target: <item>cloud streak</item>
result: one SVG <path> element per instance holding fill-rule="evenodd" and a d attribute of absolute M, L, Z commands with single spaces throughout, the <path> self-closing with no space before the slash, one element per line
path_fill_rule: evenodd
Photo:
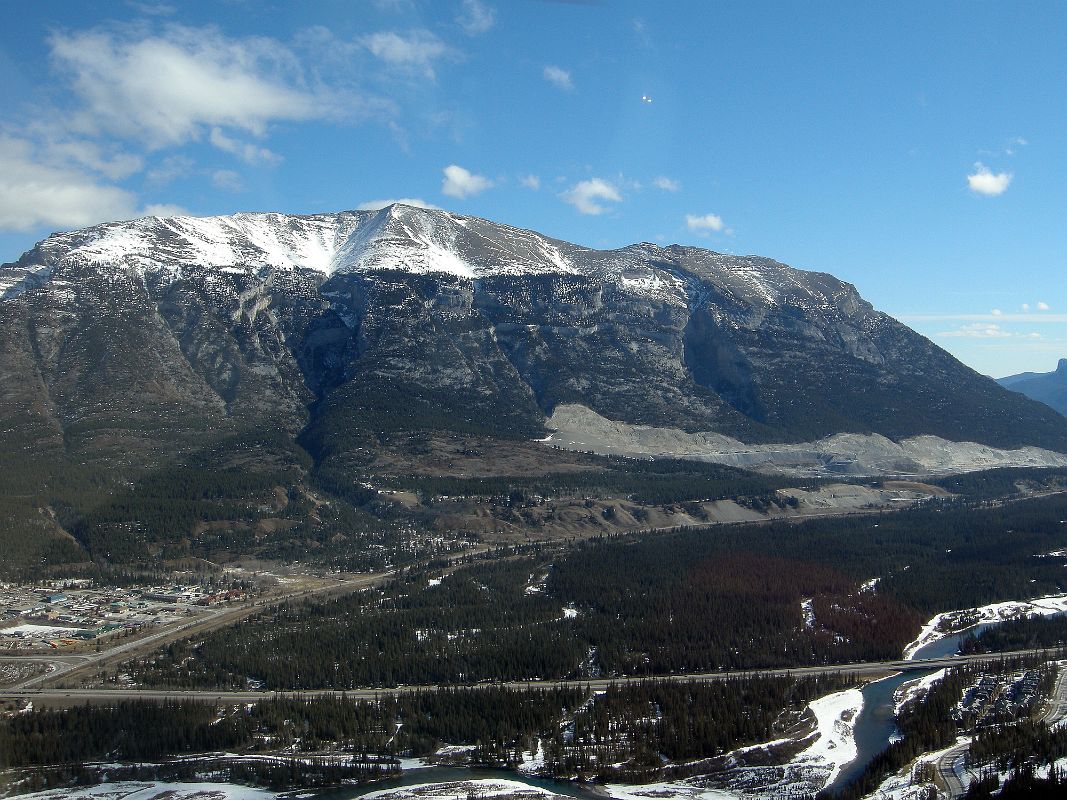
<path fill-rule="evenodd" d="M 163 34 L 131 39 L 109 31 L 98 30 L 76 33 L 54 33 L 49 41 L 53 63 L 68 80 L 80 106 L 69 119 L 77 131 L 90 135 L 111 134 L 136 141 L 152 150 L 200 138 L 205 127 L 234 128 L 261 137 L 272 122 L 320 119 L 341 114 L 337 99 L 305 88 L 295 55 L 277 41 L 257 38 L 229 39 L 214 30 L 169 26 Z"/>
<path fill-rule="evenodd" d="M 479 0 L 463 0 L 460 12 L 456 21 L 467 35 L 474 36 L 486 33 L 495 25 L 496 10 Z"/>
<path fill-rule="evenodd" d="M 552 65 L 546 65 L 543 70 L 543 75 L 544 79 L 559 89 L 566 91 L 573 91 L 575 87 L 572 80 L 570 72 L 558 66 Z"/>
<path fill-rule="evenodd" d="M 458 53 L 433 33 L 424 29 L 417 29 L 404 34 L 393 31 L 380 32 L 361 37 L 359 41 L 369 52 L 386 64 L 403 72 L 420 75 L 432 81 L 436 79 L 435 63 L 443 59 L 457 57 Z"/>

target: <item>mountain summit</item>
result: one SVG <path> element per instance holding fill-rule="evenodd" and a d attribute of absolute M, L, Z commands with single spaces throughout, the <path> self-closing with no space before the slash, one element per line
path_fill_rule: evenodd
<path fill-rule="evenodd" d="M 557 408 L 579 406 L 613 423 L 728 436 L 745 443 L 806 442 L 838 434 L 878 434 L 895 442 L 922 434 L 1004 448 L 1032 446 L 1067 452 L 1067 421 L 1045 407 L 1003 389 L 863 300 L 854 287 L 827 274 L 798 270 L 766 258 L 726 255 L 692 247 L 637 244 L 615 250 L 590 249 L 483 219 L 394 204 L 380 210 L 311 215 L 241 214 L 225 217 L 152 217 L 52 235 L 0 272 L 0 421 L 36 444 L 66 454 L 105 443 L 133 453 L 193 444 L 217 434 L 273 426 L 300 435 L 317 457 L 347 452 L 355 430 L 440 429 L 510 437 L 539 437 Z"/>
<path fill-rule="evenodd" d="M 362 568 L 417 530 L 514 532 L 535 524 L 490 498 L 460 506 L 434 503 L 434 493 L 507 492 L 513 476 L 536 476 L 554 486 L 580 486 L 590 470 L 643 468 L 561 451 L 692 458 L 792 474 L 924 474 L 1007 465 L 1067 465 L 1067 418 L 980 375 L 862 299 L 853 287 L 826 274 L 798 270 L 765 258 L 730 256 L 690 247 L 641 244 L 599 251 L 477 218 L 395 204 L 382 210 L 313 215 L 251 214 L 206 218 L 147 218 L 52 235 L 0 272 L 0 486 L 0 546 L 13 564 L 124 563 L 253 552 L 302 560 L 324 550 L 351 553 Z M 552 523 L 565 529 L 600 518 L 579 504 Z"/>

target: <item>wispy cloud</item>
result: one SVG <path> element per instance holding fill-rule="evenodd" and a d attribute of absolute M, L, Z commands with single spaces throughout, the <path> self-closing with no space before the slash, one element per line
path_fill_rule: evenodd
<path fill-rule="evenodd" d="M 661 190 L 671 192 L 678 192 L 681 188 L 681 181 L 664 176 L 658 176 L 653 179 L 652 184 L 655 187 Z"/>
<path fill-rule="evenodd" d="M 461 199 L 478 194 L 492 187 L 494 182 L 484 176 L 475 174 L 460 166 L 453 164 L 443 169 L 444 177 L 441 189 L 443 194 Z"/>
<path fill-rule="evenodd" d="M 975 171 L 967 176 L 968 187 L 974 193 L 986 196 L 997 196 L 1005 193 L 1014 176 L 1008 172 L 993 173 L 990 169 L 980 162 L 975 164 Z"/>
<path fill-rule="evenodd" d="M 573 91 L 575 88 L 569 71 L 554 65 L 546 65 L 543 70 L 543 78 L 558 88 L 565 91 Z"/>
<path fill-rule="evenodd" d="M 100 29 L 74 33 L 53 33 L 49 40 L 52 59 L 59 72 L 68 79 L 79 104 L 66 120 L 75 130 L 88 135 L 107 133 L 130 139 L 152 149 L 198 139 L 205 127 L 235 128 L 260 137 L 272 122 L 319 119 L 342 113 L 337 100 L 323 91 L 312 91 L 304 87 L 297 57 L 278 41 L 260 38 L 230 39 L 215 30 L 169 26 L 162 34 L 137 37 Z"/>
<path fill-rule="evenodd" d="M 622 201 L 622 197 L 617 187 L 611 183 L 600 178 L 594 178 L 581 181 L 559 195 L 565 202 L 575 207 L 580 213 L 588 215 L 601 215 L 610 209 L 605 203 L 616 203 Z"/>
<path fill-rule="evenodd" d="M 480 35 L 487 32 L 494 26 L 496 14 L 495 9 L 479 0 L 463 0 L 457 22 L 466 34 L 473 36 Z"/>
<path fill-rule="evenodd" d="M 221 169 L 212 172 L 211 177 L 212 184 L 217 188 L 225 191 L 234 192 L 238 192 L 243 191 L 244 187 L 243 183 L 239 174 L 233 170 Z"/>
<path fill-rule="evenodd" d="M 389 31 L 379 32 L 361 37 L 359 41 L 366 49 L 383 62 L 392 67 L 407 73 L 420 75 L 432 81 L 436 79 L 435 63 L 444 59 L 453 59 L 459 56 L 458 51 L 448 45 L 433 33 L 424 29 L 418 29 L 404 33 Z"/>
<path fill-rule="evenodd" d="M 523 187 L 537 192 L 541 186 L 541 181 L 539 176 L 531 174 L 519 177 L 519 184 Z"/>
<path fill-rule="evenodd" d="M 1002 313 L 996 314 L 992 313 L 984 314 L 922 313 L 907 313 L 893 314 L 894 318 L 904 322 L 924 323 L 929 322 L 985 322 L 1006 323 L 1023 322 L 1033 324 L 1055 324 L 1067 322 L 1067 314 L 1055 313 L 1044 313 L 1040 314 L 1026 313 Z"/>
<path fill-rule="evenodd" d="M 253 143 L 245 142 L 227 136 L 221 129 L 216 127 L 212 129 L 209 138 L 210 143 L 218 149 L 235 155 L 243 161 L 249 164 L 279 164 L 283 158 L 269 149 Z"/>
<path fill-rule="evenodd" d="M 953 330 L 944 331 L 934 334 L 939 337 L 981 338 L 985 339 L 992 338 L 1011 338 L 1021 335 L 1015 332 L 1009 331 L 995 323 L 976 322 L 963 325 Z"/>

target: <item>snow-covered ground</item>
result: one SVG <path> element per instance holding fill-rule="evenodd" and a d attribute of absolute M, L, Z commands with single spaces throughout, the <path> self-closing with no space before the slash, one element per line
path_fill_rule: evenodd
<path fill-rule="evenodd" d="M 927 645 L 944 638 L 956 635 L 965 630 L 978 624 L 1004 621 L 1032 615 L 1047 616 L 1067 612 L 1067 594 L 1047 596 L 1028 601 L 1011 601 L 996 603 L 981 607 L 944 612 L 935 616 L 925 624 L 919 636 L 905 647 L 903 656 L 907 659 L 912 659 L 918 650 Z"/>
<path fill-rule="evenodd" d="M 819 768 L 829 767 L 829 775 L 823 783 L 828 785 L 836 778 L 842 767 L 854 760 L 858 754 L 853 734 L 854 723 L 863 706 L 863 696 L 859 689 L 850 689 L 828 695 L 812 702 L 809 707 L 816 717 L 817 737 L 812 745 L 793 759 L 791 763 L 812 766 Z"/>
<path fill-rule="evenodd" d="M 466 800 L 472 795 L 485 800 L 494 797 L 522 797 L 545 798 L 558 797 L 553 792 L 518 781 L 502 779 L 479 779 L 461 781 L 419 784 L 398 788 L 378 791 L 363 795 L 363 800 Z"/>
<path fill-rule="evenodd" d="M 924 693 L 936 682 L 944 678 L 948 671 L 946 667 L 935 672 L 913 681 L 902 684 L 896 691 L 894 697 L 895 704 L 894 711 L 894 716 L 898 715 L 905 704 Z"/>
<path fill-rule="evenodd" d="M 49 790 L 20 796 L 20 800 L 77 800 L 83 798 L 87 800 L 181 800 L 273 800 L 278 796 L 266 790 L 256 789 L 234 784 L 214 783 L 176 783 L 151 781 L 147 782 L 128 782 L 108 783 L 87 787 Z"/>
<path fill-rule="evenodd" d="M 864 800 L 925 800 L 929 795 L 929 791 L 933 784 L 926 782 L 915 781 L 913 775 L 916 765 L 920 762 L 935 764 L 945 752 L 952 748 L 946 748 L 942 750 L 924 754 L 906 768 L 899 773 L 887 777 L 879 787 Z M 961 737 L 956 744 L 969 741 L 969 737 Z M 938 794 L 938 798 L 944 795 Z"/>
<path fill-rule="evenodd" d="M 652 783 L 654 784 L 636 785 L 608 784 L 604 787 L 611 797 L 617 800 L 737 800 L 741 797 L 739 793 L 727 790 L 701 787 L 684 783 Z"/>
<path fill-rule="evenodd" d="M 816 729 L 809 737 L 811 744 L 784 765 L 768 767 L 738 767 L 720 775 L 697 777 L 679 781 L 640 785 L 609 784 L 605 788 L 613 798 L 624 800 L 719 800 L 771 796 L 787 792 L 809 793 L 814 794 L 835 779 L 843 766 L 855 759 L 857 751 L 853 734 L 854 723 L 863 706 L 863 696 L 857 688 L 826 695 L 808 705 L 816 719 Z M 784 744 L 783 739 L 739 749 L 729 755 L 737 756 L 749 751 Z"/>

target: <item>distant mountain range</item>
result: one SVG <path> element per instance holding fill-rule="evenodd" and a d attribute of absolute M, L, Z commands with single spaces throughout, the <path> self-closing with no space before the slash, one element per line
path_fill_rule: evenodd
<path fill-rule="evenodd" d="M 260 477 L 254 507 L 307 507 L 306 521 L 325 515 L 331 491 L 359 500 L 382 468 L 382 454 L 411 432 L 431 432 L 414 464 L 439 463 L 439 475 L 481 442 L 527 442 L 553 435 L 552 444 L 606 452 L 705 457 L 745 466 L 898 472 L 1066 462 L 1067 419 L 1042 404 L 1006 390 L 862 299 L 854 287 L 824 273 L 802 271 L 763 257 L 725 255 L 694 247 L 637 244 L 615 250 L 594 250 L 482 219 L 394 204 L 386 209 L 313 215 L 249 214 L 208 218 L 147 218 L 52 235 L 0 271 L 0 482 L 21 505 L 7 519 L 44 509 L 32 524 L 47 529 L 58 521 L 94 554 L 114 559 L 117 542 L 148 540 L 151 531 L 185 530 L 198 513 L 197 536 L 213 535 L 217 496 L 237 496 Z M 737 453 L 781 445 L 789 450 L 739 462 Z M 225 484 L 202 484 L 204 469 L 229 468 Z M 162 514 L 179 488 L 189 502 Z M 957 458 L 953 442 L 977 442 Z M 105 526 L 110 538 L 89 542 Z"/>
<path fill-rule="evenodd" d="M 998 379 L 998 383 L 1003 386 L 1047 405 L 1067 417 L 1067 358 L 1059 360 L 1057 370 L 1047 373 L 1026 372 Z"/>

